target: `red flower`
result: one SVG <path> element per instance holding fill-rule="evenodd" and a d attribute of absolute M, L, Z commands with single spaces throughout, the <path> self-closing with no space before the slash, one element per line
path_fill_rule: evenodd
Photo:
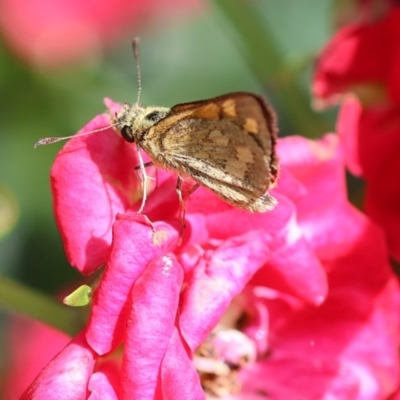
<path fill-rule="evenodd" d="M 376 23 L 353 25 L 339 31 L 323 51 L 317 66 L 313 89 L 315 95 L 324 102 L 329 102 L 349 92 L 355 93 L 359 99 L 347 99 L 341 109 L 338 121 L 338 131 L 343 142 L 348 167 L 353 174 L 362 176 L 366 180 L 365 211 L 383 227 L 386 233 L 391 253 L 396 259 L 400 259 L 400 213 L 398 205 L 400 201 L 400 185 L 396 175 L 399 169 L 398 154 L 400 150 L 400 76 L 398 72 L 400 68 L 400 8 L 394 7 L 385 18 Z"/>
<path fill-rule="evenodd" d="M 104 263 L 105 270 L 95 295 L 90 319 L 84 332 L 78 339 L 83 352 L 91 350 L 96 363 L 81 383 L 91 389 L 95 383 L 107 386 L 111 398 L 180 398 L 201 399 L 205 397 L 200 382 L 211 392 L 220 373 L 236 382 L 240 370 L 247 385 L 245 364 L 261 372 L 265 363 L 255 363 L 255 354 L 262 358 L 275 344 L 270 336 L 287 326 L 294 338 L 307 337 L 300 320 L 320 325 L 321 342 L 332 328 L 346 337 L 347 331 L 359 319 L 358 308 L 348 310 L 341 322 L 338 307 L 344 303 L 339 290 L 345 282 L 349 287 L 345 295 L 363 299 L 365 318 L 378 311 L 375 302 L 391 277 L 379 231 L 349 205 L 346 198 L 343 167 L 335 136 L 331 135 L 316 143 L 299 138 L 280 140 L 279 150 L 282 167 L 278 188 L 273 191 L 280 204 L 272 213 L 254 214 L 229 206 L 203 187 L 188 198 L 186 227 L 182 246 L 177 247 L 178 201 L 175 191 L 176 177 L 160 170 L 157 182 L 152 182 L 145 213 L 154 222 L 155 233 L 143 217 L 134 214 L 140 203 L 140 189 L 134 168 L 137 164 L 135 147 L 126 143 L 110 128 L 92 135 L 72 138 L 58 155 L 52 170 L 52 184 L 56 217 L 70 263 L 87 275 Z M 379 364 L 375 370 L 369 357 L 364 357 L 371 378 L 379 387 L 378 374 L 387 377 L 391 389 L 394 379 L 390 371 L 397 367 L 397 357 L 393 347 L 398 344 L 390 337 L 382 355 L 388 359 L 388 366 Z M 115 351 L 122 342 L 124 346 L 118 384 L 112 384 L 114 375 L 99 374 L 105 356 L 116 355 Z M 59 372 L 49 364 L 25 393 L 49 393 L 46 377 Z M 269 389 L 282 383 L 278 364 L 276 378 L 256 380 L 242 390 Z M 338 291 L 326 305 L 318 308 L 326 296 L 326 272 Z M 108 117 L 99 115 L 82 132 L 108 125 Z M 340 384 L 343 377 L 339 368 L 329 368 L 330 377 Z M 229 328 L 222 325 L 213 340 L 209 335 L 222 318 L 230 323 Z M 297 355 L 289 334 L 282 346 Z M 224 316 L 229 306 L 237 302 L 235 318 Z M 329 350 L 333 358 L 338 347 L 321 345 L 317 349 Z M 305 368 L 300 380 L 315 372 Z M 386 337 L 382 331 L 376 338 L 381 343 Z M 243 311 L 248 316 L 239 324 Z M 387 296 L 392 302 L 394 288 Z M 379 247 L 373 248 L 370 242 L 379 243 Z M 235 333 L 240 327 L 245 335 Z M 277 301 L 270 301 L 271 293 Z M 354 338 L 355 348 L 360 343 Z"/>
<path fill-rule="evenodd" d="M 314 96 L 323 101 L 332 101 L 337 96 L 349 92 L 355 92 L 363 96 L 364 101 L 368 103 L 387 99 L 392 102 L 400 103 L 400 78 L 398 72 L 400 65 L 400 8 L 396 7 L 383 19 L 375 23 L 367 24 L 354 24 L 341 29 L 331 40 L 320 55 L 314 77 L 312 89 Z"/>
<path fill-rule="evenodd" d="M 385 229 L 390 250 L 393 257 L 400 260 L 400 186 L 396 171 L 400 171 L 400 161 L 398 155 L 400 148 L 400 106 L 395 105 L 387 106 L 376 106 L 365 110 L 356 99 L 349 99 L 342 105 L 338 123 L 338 131 L 347 150 L 346 155 L 348 168 L 356 175 L 360 175 L 366 180 L 365 207 L 366 212 Z"/>
<path fill-rule="evenodd" d="M 129 31 L 133 25 L 140 25 L 145 16 L 151 13 L 161 12 L 165 13 L 165 7 L 179 9 L 181 13 L 183 8 L 197 8 L 201 3 L 196 0 L 178 0 L 164 4 L 159 1 L 156 7 L 150 2 L 138 0 L 120 0 L 116 1 L 104 0 L 100 1 L 90 0 L 79 1 L 75 0 L 58 0 L 57 2 L 40 0 L 0 0 L 0 28 L 6 41 L 14 52 L 21 57 L 40 66 L 51 67 L 60 66 L 74 61 L 107 47 Z"/>

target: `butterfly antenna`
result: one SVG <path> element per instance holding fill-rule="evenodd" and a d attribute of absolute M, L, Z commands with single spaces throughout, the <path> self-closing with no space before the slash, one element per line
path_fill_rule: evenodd
<path fill-rule="evenodd" d="M 137 74 L 137 75 L 138 95 L 136 104 L 140 105 L 141 89 L 142 91 L 141 84 L 141 74 L 139 58 L 139 37 L 135 37 L 132 43 L 134 57 L 136 66 Z"/>
<path fill-rule="evenodd" d="M 51 144 L 68 139 L 87 135 L 106 130 L 110 128 L 118 125 L 117 122 L 116 124 L 112 124 L 108 126 L 98 129 L 82 133 L 79 133 L 74 135 L 62 137 L 49 137 L 43 138 L 39 140 L 34 144 L 34 148 L 35 148 L 41 145 L 46 145 Z"/>

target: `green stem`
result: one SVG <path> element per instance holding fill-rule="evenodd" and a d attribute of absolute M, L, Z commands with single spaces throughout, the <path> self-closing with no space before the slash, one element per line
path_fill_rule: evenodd
<path fill-rule="evenodd" d="M 275 91 L 279 101 L 287 111 L 296 131 L 307 137 L 319 137 L 324 133 L 332 129 L 323 118 L 312 111 L 309 98 L 294 80 L 292 75 L 283 62 L 283 56 L 277 47 L 266 21 L 261 19 L 250 1 L 238 0 L 213 0 L 233 27 L 241 40 L 245 52 L 244 56 L 248 63 L 262 83 Z"/>
<path fill-rule="evenodd" d="M 43 294 L 14 281 L 0 276 L 0 305 L 9 311 L 22 314 L 31 318 L 42 322 L 71 335 L 75 335 L 81 326 L 79 311 L 60 304 L 50 297 Z"/>

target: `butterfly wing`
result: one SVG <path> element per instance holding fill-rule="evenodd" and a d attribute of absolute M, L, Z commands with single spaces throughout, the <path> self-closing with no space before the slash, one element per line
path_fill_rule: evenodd
<path fill-rule="evenodd" d="M 235 206 L 253 211 L 262 212 L 273 208 L 275 200 L 265 192 L 275 183 L 277 175 L 277 161 L 275 153 L 276 132 L 274 115 L 261 97 L 248 93 L 233 93 L 202 101 L 174 106 L 169 115 L 158 123 L 147 132 L 140 144 L 150 155 L 155 163 L 178 172 L 182 175 L 189 175 L 196 181 L 210 189 L 227 202 Z"/>

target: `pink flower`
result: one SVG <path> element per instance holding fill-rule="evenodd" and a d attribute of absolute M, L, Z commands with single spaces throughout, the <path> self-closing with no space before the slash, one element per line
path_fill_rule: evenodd
<path fill-rule="evenodd" d="M 77 338 L 82 354 L 91 353 L 96 366 L 84 369 L 81 385 L 90 389 L 95 383 L 109 388 L 110 398 L 204 399 L 202 384 L 212 392 L 214 379 L 230 378 L 234 381 L 243 380 L 245 384 L 242 393 L 255 393 L 262 387 L 282 395 L 285 391 L 280 364 L 275 364 L 275 356 L 265 363 L 267 352 L 276 349 L 293 357 L 304 359 L 305 367 L 296 384 L 307 395 L 307 389 L 301 382 L 316 371 L 308 368 L 307 347 L 296 349 L 292 342 L 309 336 L 308 323 L 316 325 L 321 335 L 311 334 L 320 349 L 329 350 L 331 359 L 336 356 L 336 366 L 341 365 L 335 348 L 325 337 L 331 328 L 344 337 L 353 324 L 363 326 L 357 306 L 346 311 L 342 322 L 338 306 L 343 304 L 339 289 L 346 283 L 344 294 L 362 301 L 365 319 L 378 311 L 378 298 L 387 285 L 393 287 L 387 303 L 392 304 L 394 290 L 380 231 L 347 202 L 342 159 L 335 136 L 329 135 L 318 143 L 296 137 L 279 141 L 279 152 L 282 166 L 278 187 L 272 192 L 280 203 L 274 211 L 266 214 L 253 214 L 232 207 L 204 188 L 200 188 L 187 200 L 187 221 L 182 245 L 178 247 L 179 205 L 175 191 L 176 177 L 160 170 L 157 181 L 152 182 L 145 212 L 154 225 L 154 232 L 142 215 L 134 215 L 140 204 L 141 191 L 135 169 L 137 159 L 134 146 L 126 143 L 110 128 L 92 135 L 76 137 L 69 141 L 57 157 L 52 170 L 52 184 L 56 217 L 69 262 L 84 274 L 92 274 L 100 265 L 107 264 L 95 295 L 89 321 L 84 332 Z M 354 338 L 353 347 L 361 346 L 361 357 L 372 380 L 379 386 L 378 375 L 387 377 L 388 387 L 392 388 L 398 360 L 393 349 L 397 341 L 381 332 L 376 336 L 380 344 L 387 337 L 387 346 L 381 345 L 388 364 L 379 361 L 375 370 L 363 350 L 363 343 Z M 48 387 L 46 377 L 60 374 L 50 363 L 25 393 L 57 393 L 57 387 Z M 113 375 L 98 372 L 103 360 L 116 355 L 119 344 L 124 344 L 120 370 Z M 274 378 L 248 381 L 247 368 L 259 371 L 270 367 L 276 370 Z M 108 116 L 97 117 L 84 128 L 84 132 L 109 125 Z M 340 368 L 329 368 L 330 379 L 345 387 Z M 338 292 L 321 307 L 327 295 L 326 275 Z M 274 340 L 274 336 L 285 328 L 287 341 Z M 219 331 L 213 339 L 210 333 L 219 324 Z M 227 311 L 231 304 L 237 312 Z M 118 384 L 111 383 L 117 374 Z M 371 242 L 380 244 L 375 250 Z"/>
<path fill-rule="evenodd" d="M 311 243 L 317 251 L 327 273 L 329 281 L 329 293 L 325 302 L 318 307 L 268 287 L 266 279 L 257 279 L 257 273 L 247 286 L 244 294 L 243 307 L 249 317 L 242 329 L 265 353 L 258 353 L 258 360 L 241 369 L 242 391 L 229 399 L 261 400 L 267 396 L 274 399 L 302 398 L 307 399 L 386 399 L 394 392 L 399 384 L 399 362 L 398 355 L 399 333 L 399 290 L 396 277 L 392 274 L 388 260 L 388 253 L 381 230 L 347 202 L 344 189 L 343 162 L 334 136 L 327 136 L 318 143 L 295 137 L 280 140 L 279 147 L 282 170 L 291 172 L 304 186 L 304 193 L 297 205 L 299 225 L 307 232 Z"/>
<path fill-rule="evenodd" d="M 56 2 L 39 0 L 0 0 L 0 28 L 6 41 L 12 50 L 23 59 L 40 66 L 55 67 L 70 63 L 108 47 L 130 31 L 132 27 L 140 25 L 145 17 L 151 14 L 161 13 L 166 14 L 165 9 L 182 12 L 182 9 L 198 9 L 201 3 L 196 0 L 177 0 L 173 2 L 158 2 L 156 7 L 150 2 L 138 0 L 133 1 L 125 0 L 112 1 L 108 0 L 97 1 L 89 0 L 81 1 L 73 0 Z"/>
<path fill-rule="evenodd" d="M 275 399 L 301 398 L 308 399 L 386 399 L 394 392 L 399 382 L 399 361 L 398 357 L 399 331 L 399 291 L 397 281 L 391 272 L 385 242 L 380 229 L 352 207 L 337 212 L 336 236 L 344 245 L 335 257 L 321 257 L 329 278 L 329 296 L 319 308 L 256 285 L 249 293 L 249 307 L 255 303 L 259 311 L 245 329 L 249 334 L 268 329 L 268 352 L 255 363 L 242 371 L 243 391 L 237 399 L 263 399 L 256 394 L 266 394 Z M 268 327 L 260 325 L 260 314 L 267 313 Z"/>
<path fill-rule="evenodd" d="M 330 293 L 326 302 L 319 308 L 301 305 L 292 298 L 286 299 L 278 294 L 272 295 L 258 290 L 258 299 L 268 311 L 270 320 L 269 331 L 269 352 L 257 362 L 242 370 L 241 375 L 243 391 L 234 398 L 243 399 L 262 399 L 266 394 L 275 399 L 301 398 L 308 399 L 389 399 L 399 384 L 399 364 L 397 351 L 399 340 L 398 333 L 399 323 L 398 319 L 399 295 L 397 284 L 394 279 L 375 285 L 363 281 L 356 283 L 350 277 L 355 271 L 354 265 L 360 266 L 365 258 L 361 253 L 367 245 L 374 247 L 363 238 L 357 251 L 347 257 L 337 271 L 332 272 Z M 379 260 L 376 253 L 369 256 L 375 256 L 375 263 L 365 263 L 366 267 L 377 269 Z M 367 270 L 360 269 L 360 273 L 368 274 Z M 375 234 L 371 231 L 368 235 L 373 239 Z M 388 263 L 382 259 L 382 263 Z"/>

